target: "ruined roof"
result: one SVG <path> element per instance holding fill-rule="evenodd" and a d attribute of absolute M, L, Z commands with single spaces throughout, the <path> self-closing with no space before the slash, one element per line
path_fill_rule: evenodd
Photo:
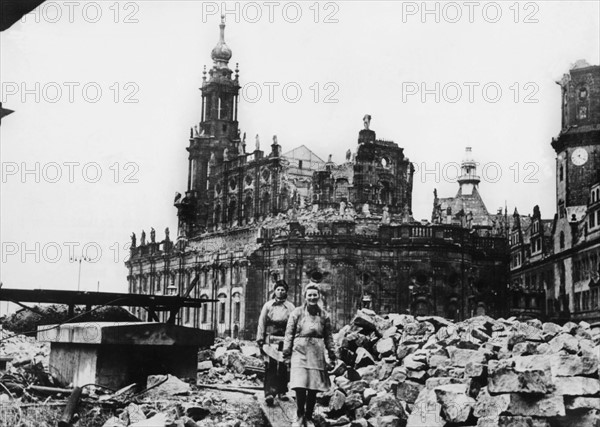
<path fill-rule="evenodd" d="M 470 211 L 473 214 L 472 225 L 492 225 L 492 219 L 478 191 L 477 187 L 474 187 L 471 195 L 463 194 L 460 190 L 455 197 L 445 198 L 441 198 L 439 199 L 442 211 L 443 212 L 450 207 L 453 218 L 457 218 L 457 214 L 462 210 L 466 216 Z"/>
<path fill-rule="evenodd" d="M 299 160 L 306 161 L 311 163 L 324 163 L 326 162 L 319 157 L 313 152 L 304 145 L 298 147 L 283 154 L 282 156 L 290 160 Z"/>

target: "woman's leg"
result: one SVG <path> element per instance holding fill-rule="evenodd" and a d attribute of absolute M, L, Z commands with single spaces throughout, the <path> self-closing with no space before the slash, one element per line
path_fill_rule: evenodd
<path fill-rule="evenodd" d="M 306 409 L 305 413 L 307 421 L 308 420 L 312 420 L 313 416 L 313 414 L 316 402 L 317 391 L 315 390 L 307 390 L 306 405 Z"/>
<path fill-rule="evenodd" d="M 276 360 L 269 358 L 267 364 L 266 362 L 265 371 L 264 386 L 265 398 L 269 401 L 266 403 L 271 404 L 273 399 L 276 395 L 278 391 L 278 371 L 277 366 L 278 364 Z"/>
<path fill-rule="evenodd" d="M 295 391 L 296 391 L 297 409 L 297 415 L 299 419 L 305 415 L 305 409 L 307 397 L 307 390 L 302 388 L 296 388 Z"/>

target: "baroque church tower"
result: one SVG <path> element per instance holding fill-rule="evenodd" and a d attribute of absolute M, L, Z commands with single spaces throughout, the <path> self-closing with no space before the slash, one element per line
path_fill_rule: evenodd
<path fill-rule="evenodd" d="M 203 226 L 207 223 L 210 214 L 209 201 L 212 196 L 209 192 L 209 178 L 212 170 L 226 161 L 237 156 L 243 149 L 238 127 L 239 71 L 236 63 L 235 76 L 228 65 L 233 53 L 225 42 L 225 19 L 222 15 L 220 27 L 220 39 L 211 52 L 213 67 L 207 72 L 204 68 L 202 82 L 202 102 L 200 126 L 190 130 L 188 176 L 187 190 L 184 198 L 176 198 L 175 205 L 178 209 L 179 225 L 179 235 L 194 236 L 204 231 Z"/>

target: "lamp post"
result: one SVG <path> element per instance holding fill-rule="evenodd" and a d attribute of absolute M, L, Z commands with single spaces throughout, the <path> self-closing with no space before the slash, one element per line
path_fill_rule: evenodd
<path fill-rule="evenodd" d="M 82 261 L 88 262 L 92 261 L 87 257 L 85 256 L 81 255 L 78 257 L 71 257 L 70 260 L 72 262 L 79 262 L 78 273 L 77 289 L 78 293 L 80 291 L 81 273 L 82 265 Z"/>

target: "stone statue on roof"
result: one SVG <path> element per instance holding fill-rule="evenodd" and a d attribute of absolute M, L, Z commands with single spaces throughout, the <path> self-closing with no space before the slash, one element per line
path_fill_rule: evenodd
<path fill-rule="evenodd" d="M 367 130 L 369 130 L 370 129 L 371 115 L 367 114 L 363 117 L 364 128 Z"/>

